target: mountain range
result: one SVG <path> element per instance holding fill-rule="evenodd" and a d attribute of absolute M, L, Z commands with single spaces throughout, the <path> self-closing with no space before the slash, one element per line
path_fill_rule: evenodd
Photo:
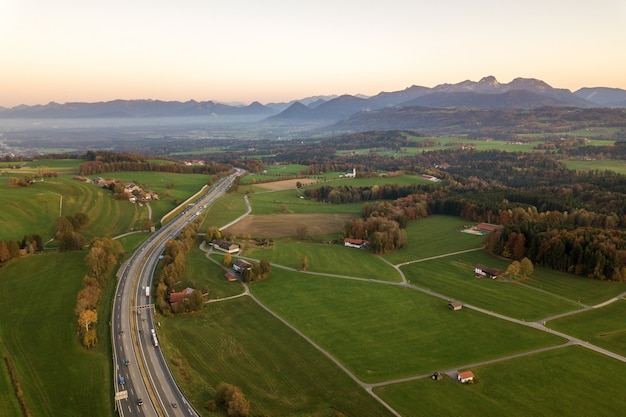
<path fill-rule="evenodd" d="M 271 103 L 264 105 L 258 102 L 245 106 L 235 106 L 208 101 L 202 102 L 191 100 L 186 102 L 150 100 L 120 100 L 92 103 L 53 103 L 30 106 L 22 105 L 10 108 L 0 108 L 0 118 L 124 118 L 202 116 L 206 117 L 247 116 L 259 121 L 284 124 L 310 122 L 331 124 L 348 118 L 356 113 L 391 108 L 421 107 L 483 109 L 530 109 L 544 107 L 576 107 L 581 108 L 604 107 L 617 107 L 626 108 L 626 90 L 606 87 L 585 88 L 572 92 L 566 89 L 554 88 L 543 81 L 531 78 L 517 78 L 509 83 L 500 83 L 491 75 L 476 82 L 467 80 L 456 84 L 442 84 L 432 88 L 414 85 L 401 91 L 385 92 L 369 97 L 348 95 L 311 97 L 286 103 Z"/>

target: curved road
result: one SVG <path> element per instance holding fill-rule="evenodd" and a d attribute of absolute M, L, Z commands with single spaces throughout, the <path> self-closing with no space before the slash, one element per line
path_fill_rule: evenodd
<path fill-rule="evenodd" d="M 168 240 L 173 239 L 186 225 L 192 221 L 230 187 L 235 179 L 242 171 L 238 170 L 229 176 L 218 181 L 191 209 L 186 210 L 146 240 L 121 268 L 118 272 L 118 281 L 111 322 L 111 328 L 115 377 L 115 405 L 120 416 L 144 415 L 149 416 L 199 416 L 183 395 L 173 378 L 158 344 L 158 331 L 159 323 L 154 323 L 152 298 L 150 292 L 146 293 L 146 287 L 150 288 L 153 274 L 161 254 Z M 156 334 L 157 346 L 155 346 L 152 334 L 153 330 Z"/>

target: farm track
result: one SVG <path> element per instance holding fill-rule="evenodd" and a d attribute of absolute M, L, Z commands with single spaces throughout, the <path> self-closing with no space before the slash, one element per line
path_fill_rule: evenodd
<path fill-rule="evenodd" d="M 460 364 L 454 368 L 442 371 L 454 379 L 459 369 L 466 369 L 496 363 L 575 345 L 583 347 L 626 363 L 626 357 L 564 333 L 551 329 L 545 325 L 547 321 L 605 306 L 622 298 L 626 297 L 626 292 L 616 297 L 594 306 L 588 306 L 580 304 L 583 308 L 535 321 L 528 322 L 511 317 L 468 304 L 464 304 L 464 308 L 472 309 L 483 314 L 555 335 L 566 340 L 563 344 L 535 349 L 475 363 Z M 351 371 L 329 352 L 264 304 L 251 293 L 247 284 L 243 283 L 244 290 L 241 294 L 210 302 L 220 302 L 245 296 L 249 296 L 254 302 L 305 340 L 330 360 L 346 374 L 370 394 L 377 401 L 390 411 L 394 416 L 401 417 L 403 416 L 399 413 L 377 395 L 374 389 L 399 383 L 412 381 L 431 377 L 433 374 L 422 374 L 403 378 L 372 383 L 363 382 Z M 370 282 L 374 284 L 394 285 L 409 288 L 447 301 L 452 298 L 409 283 L 400 268 L 404 265 L 452 256 L 464 253 L 482 250 L 483 247 L 460 251 L 394 264 L 380 257 L 384 261 L 396 269 L 402 278 L 402 282 L 393 282 L 343 275 L 302 271 L 279 264 L 272 264 L 272 266 L 293 271 L 299 273 L 320 275 L 342 279 L 346 279 Z M 210 257 L 211 249 L 206 249 L 204 242 L 200 246 L 201 251 L 206 252 L 206 257 L 223 268 L 221 264 Z M 250 212 L 250 205 L 246 198 L 248 212 L 229 224 L 228 227 L 240 220 Z M 537 288 L 536 290 L 559 297 L 559 296 Z M 256 261 L 260 260 L 247 257 L 240 258 Z"/>

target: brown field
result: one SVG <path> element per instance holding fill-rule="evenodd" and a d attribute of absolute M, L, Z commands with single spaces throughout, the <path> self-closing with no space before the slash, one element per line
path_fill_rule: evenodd
<path fill-rule="evenodd" d="M 235 224 L 227 228 L 222 231 L 225 236 L 230 235 L 245 237 L 276 238 L 294 236 L 297 234 L 296 230 L 304 224 L 308 227 L 308 235 L 318 235 L 341 232 L 345 223 L 355 217 L 348 214 L 282 214 L 280 215 L 250 215 L 245 217 Z"/>
<path fill-rule="evenodd" d="M 315 180 L 304 178 L 300 179 L 294 179 L 263 183 L 253 184 L 258 187 L 273 191 L 276 191 L 290 189 L 296 189 L 296 185 L 299 181 L 303 185 L 307 185 L 316 182 Z"/>

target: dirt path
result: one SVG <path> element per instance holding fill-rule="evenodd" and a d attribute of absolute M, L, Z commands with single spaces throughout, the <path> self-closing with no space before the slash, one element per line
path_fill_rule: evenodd
<path fill-rule="evenodd" d="M 549 328 L 545 326 L 546 322 L 553 319 L 602 307 L 625 297 L 626 292 L 616 297 L 594 306 L 585 306 L 581 309 L 553 316 L 537 321 L 528 322 L 497 313 L 469 304 L 464 304 L 464 307 L 496 318 L 549 333 L 565 339 L 563 344 L 541 348 L 480 362 L 465 364 L 460 364 L 455 368 L 447 370 L 442 372 L 455 379 L 458 369 L 466 369 L 495 363 L 574 345 L 578 345 L 626 363 L 626 357 L 607 350 L 572 336 Z M 264 304 L 253 295 L 246 284 L 242 283 L 245 291 L 241 294 L 220 300 L 212 300 L 211 302 L 223 301 L 244 296 L 248 296 L 264 310 L 280 321 L 310 344 L 330 360 L 347 375 L 364 389 L 375 399 L 394 415 L 398 417 L 403 416 L 383 400 L 375 394 L 374 389 L 379 387 L 426 378 L 432 374 L 422 374 L 399 379 L 383 381 L 376 383 L 366 383 L 362 381 L 336 358 L 313 340 Z M 376 284 L 402 286 L 448 301 L 451 297 L 428 290 L 408 283 L 400 267 L 413 263 L 453 256 L 459 254 L 480 250 L 483 248 L 475 248 L 401 263 L 393 264 L 381 257 L 379 258 L 396 269 L 402 278 L 402 282 L 391 282 L 359 277 L 296 270 L 282 265 L 271 264 L 275 267 L 291 270 L 298 273 L 306 273 L 353 280 L 366 281 Z M 239 221 L 250 213 L 251 208 L 246 197 L 247 213 L 222 228 L 223 229 Z M 203 241 L 200 248 L 207 253 L 207 258 L 222 266 L 208 255 L 210 251 L 205 248 Z M 251 258 L 244 258 L 255 261 L 259 261 Z"/>

